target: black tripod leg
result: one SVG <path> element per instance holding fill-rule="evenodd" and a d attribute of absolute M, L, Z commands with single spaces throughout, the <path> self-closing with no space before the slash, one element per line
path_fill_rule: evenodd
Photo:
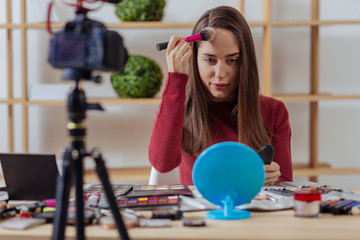
<path fill-rule="evenodd" d="M 64 238 L 67 215 L 67 211 L 69 199 L 69 195 L 71 186 L 71 178 L 73 170 L 73 163 L 71 153 L 72 155 L 72 149 L 66 149 L 64 154 L 63 165 L 63 171 L 61 177 L 59 177 L 57 185 L 56 202 L 56 212 L 55 216 L 52 240 L 63 240 Z"/>
<path fill-rule="evenodd" d="M 75 202 L 76 206 L 76 224 L 77 236 L 77 240 L 83 240 L 85 239 L 84 222 L 84 210 L 83 189 L 83 165 L 82 156 L 79 157 L 81 158 L 76 159 L 74 163 L 75 172 L 76 192 Z"/>
<path fill-rule="evenodd" d="M 102 183 L 108 202 L 112 213 L 118 230 L 122 240 L 128 240 L 130 239 L 128 235 L 127 230 L 124 223 L 119 210 L 113 191 L 106 168 L 105 163 L 101 156 L 101 152 L 97 149 L 96 149 L 92 152 L 92 156 L 95 160 L 97 173 Z"/>

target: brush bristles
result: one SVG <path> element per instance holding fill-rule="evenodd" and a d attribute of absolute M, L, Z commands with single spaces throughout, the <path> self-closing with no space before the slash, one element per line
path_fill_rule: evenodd
<path fill-rule="evenodd" d="M 214 29 L 210 27 L 208 27 L 204 28 L 204 29 L 200 31 L 201 39 L 203 41 L 210 41 L 214 39 L 215 37 L 215 31 Z"/>

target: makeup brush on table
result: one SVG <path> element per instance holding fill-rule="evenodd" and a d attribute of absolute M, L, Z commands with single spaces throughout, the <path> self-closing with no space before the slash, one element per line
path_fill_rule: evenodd
<path fill-rule="evenodd" d="M 185 41 L 190 42 L 201 40 L 204 41 L 210 41 L 214 39 L 215 35 L 215 31 L 214 29 L 210 27 L 206 27 L 197 34 L 190 36 L 185 39 Z M 156 46 L 157 50 L 159 51 L 163 50 L 167 48 L 169 42 L 164 42 L 160 43 L 157 43 Z"/>

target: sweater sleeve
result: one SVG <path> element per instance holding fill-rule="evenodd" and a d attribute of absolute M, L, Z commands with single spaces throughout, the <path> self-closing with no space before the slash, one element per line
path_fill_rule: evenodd
<path fill-rule="evenodd" d="M 276 114 L 277 121 L 275 123 L 273 134 L 272 144 L 275 150 L 274 157 L 274 161 L 279 164 L 280 168 L 281 175 L 278 180 L 277 183 L 284 181 L 292 181 L 293 179 L 292 165 L 291 156 L 291 148 L 290 144 L 291 138 L 291 131 L 288 112 L 284 104 L 282 102 Z"/>
<path fill-rule="evenodd" d="M 185 107 L 185 90 L 188 79 L 188 75 L 179 73 L 168 73 L 165 87 L 163 91 L 162 98 L 156 117 L 150 141 L 148 154 L 150 163 L 158 172 L 163 173 L 169 172 L 180 165 L 181 159 L 182 145 L 183 123 Z"/>

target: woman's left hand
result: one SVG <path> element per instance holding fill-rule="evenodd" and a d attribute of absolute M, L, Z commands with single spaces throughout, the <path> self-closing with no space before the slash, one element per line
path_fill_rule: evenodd
<path fill-rule="evenodd" d="M 265 185 L 274 185 L 277 181 L 281 174 L 280 169 L 280 165 L 275 162 L 271 162 L 271 164 L 267 165 L 265 165 L 266 176 L 265 177 Z"/>

